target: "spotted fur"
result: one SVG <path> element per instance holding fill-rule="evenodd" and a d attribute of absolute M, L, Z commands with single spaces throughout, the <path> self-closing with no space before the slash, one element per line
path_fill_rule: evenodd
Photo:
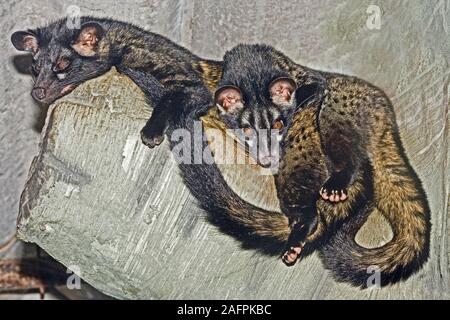
<path fill-rule="evenodd" d="M 300 89 L 308 83 L 318 80 L 321 84 L 315 98 L 299 108 L 289 120 L 290 126 L 284 137 L 283 154 L 279 172 L 276 181 L 281 208 L 290 219 L 299 219 L 303 222 L 310 219 L 307 213 L 314 209 L 316 227 L 307 235 L 304 255 L 318 249 L 325 266 L 331 269 L 336 279 L 349 282 L 357 286 L 366 287 L 369 267 L 376 266 L 381 274 L 381 286 L 406 278 L 419 269 L 428 258 L 430 229 L 430 209 L 421 183 L 405 155 L 396 123 L 392 105 L 382 90 L 358 78 L 314 70 L 298 65 L 271 47 L 262 45 L 239 45 L 226 55 L 222 80 L 240 88 L 247 97 L 258 96 L 262 100 L 266 95 L 268 82 L 275 77 L 289 75 L 294 79 Z M 395 237 L 381 248 L 367 249 L 356 244 L 355 235 L 376 207 L 391 225 Z M 321 186 L 332 180 L 335 173 L 346 171 L 345 187 L 348 188 L 349 197 L 345 202 L 333 204 L 318 197 Z M 270 111 L 265 103 L 248 106 L 258 113 Z"/>

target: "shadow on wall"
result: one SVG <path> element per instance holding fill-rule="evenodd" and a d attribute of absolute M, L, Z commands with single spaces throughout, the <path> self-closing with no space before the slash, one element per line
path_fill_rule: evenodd
<path fill-rule="evenodd" d="M 15 69 L 19 74 L 23 74 L 32 77 L 31 72 L 32 56 L 28 54 L 21 54 L 12 57 L 12 63 Z M 33 100 L 34 104 L 39 107 L 39 112 L 37 113 L 37 117 L 33 126 L 33 130 L 40 133 L 45 125 L 45 121 L 47 113 L 49 106 L 45 105 L 38 104 L 35 100 Z"/>

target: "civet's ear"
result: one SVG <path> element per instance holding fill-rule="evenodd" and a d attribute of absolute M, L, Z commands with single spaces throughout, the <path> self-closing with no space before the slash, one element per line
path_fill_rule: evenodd
<path fill-rule="evenodd" d="M 278 105 L 285 106 L 295 106 L 295 92 L 297 88 L 296 82 L 291 78 L 286 77 L 278 78 L 273 80 L 269 86 L 269 90 L 270 96 L 273 102 Z"/>
<path fill-rule="evenodd" d="M 11 41 L 15 48 L 20 51 L 25 51 L 32 52 L 33 54 L 37 53 L 38 49 L 39 49 L 38 40 L 36 36 L 36 35 L 31 32 L 27 31 L 16 31 L 18 32 L 14 32 L 11 36 Z"/>
<path fill-rule="evenodd" d="M 80 31 L 75 37 L 72 43 L 72 47 L 79 55 L 87 57 L 97 55 L 97 46 L 103 35 L 104 31 L 102 27 L 98 23 L 94 22 L 87 22 L 82 25 Z"/>
<path fill-rule="evenodd" d="M 215 94 L 215 102 L 217 106 L 222 114 L 235 114 L 243 108 L 243 101 L 242 94 L 239 88 L 232 86 L 223 86 L 218 89 Z"/>

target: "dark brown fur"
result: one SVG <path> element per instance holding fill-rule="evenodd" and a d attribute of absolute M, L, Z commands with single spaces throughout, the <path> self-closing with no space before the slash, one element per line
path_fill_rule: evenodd
<path fill-rule="evenodd" d="M 333 205 L 320 200 L 317 206 L 319 214 L 326 223 L 322 230 L 329 230 L 331 220 L 345 222 L 330 242 L 326 242 L 320 252 L 325 265 L 333 271 L 338 279 L 351 282 L 361 286 L 367 286 L 366 281 L 370 274 L 369 267 L 375 265 L 381 276 L 381 286 L 404 278 L 418 270 L 428 257 L 430 226 L 430 210 L 419 179 L 409 163 L 402 146 L 392 106 L 389 100 L 381 90 L 357 78 L 343 75 L 322 73 L 326 79 L 327 86 L 323 103 L 321 106 L 316 129 L 301 128 L 309 122 L 298 118 L 291 130 L 297 132 L 298 139 L 293 139 L 292 148 L 287 148 L 284 162 L 289 164 L 281 167 L 278 184 L 281 190 L 288 189 L 299 190 L 305 180 L 291 179 L 297 168 L 307 167 L 309 171 L 320 171 L 325 165 L 303 141 L 314 139 L 316 148 L 321 144 L 325 153 L 334 155 L 337 159 L 330 159 L 336 163 L 326 166 L 334 170 L 333 165 L 357 158 L 359 162 L 353 179 L 353 184 L 349 189 L 349 200 L 343 203 Z M 381 248 L 367 249 L 358 246 L 354 240 L 356 233 L 374 208 L 378 209 L 391 225 L 395 237 Z M 359 213 L 359 217 L 348 219 L 348 214 L 356 212 L 354 205 L 360 209 L 365 207 L 361 201 L 353 202 L 364 192 L 369 205 Z M 290 203 L 296 197 L 296 193 L 284 194 L 282 190 L 279 196 Z M 315 189 L 324 182 L 324 175 L 316 174 L 315 178 L 320 177 L 320 181 L 316 182 Z M 367 161 L 370 166 L 363 167 Z M 364 175 L 371 177 L 364 180 Z"/>
<path fill-rule="evenodd" d="M 291 221 L 308 220 L 306 212 L 317 209 L 316 225 L 305 239 L 297 239 L 306 242 L 306 254 L 318 248 L 326 267 L 332 270 L 337 279 L 347 281 L 359 286 L 366 286 L 370 267 L 375 265 L 381 276 L 381 286 L 407 277 L 419 269 L 428 258 L 430 226 L 430 210 L 420 181 L 409 163 L 402 146 L 392 105 L 383 92 L 371 84 L 354 77 L 317 71 L 296 64 L 279 52 L 267 46 L 238 46 L 239 64 L 231 74 L 230 84 L 242 88 L 239 83 L 251 83 L 245 79 L 258 79 L 258 75 L 254 75 L 254 70 L 265 70 L 259 64 L 255 67 L 254 60 L 270 65 L 270 74 L 277 70 L 288 73 L 296 82 L 299 88 L 308 83 L 319 80 L 322 84 L 316 98 L 309 102 L 293 116 L 289 129 L 284 139 L 284 152 L 276 182 L 281 208 Z M 376 207 L 392 226 L 394 238 L 381 248 L 367 249 L 358 246 L 353 238 Z M 345 202 L 333 204 L 318 197 L 320 188 L 328 183 L 335 184 L 348 190 L 349 198 Z M 228 81 L 230 70 L 224 70 Z M 242 61 L 247 54 L 249 58 L 247 62 Z M 257 59 L 258 54 L 264 58 Z M 341 172 L 345 172 L 342 179 Z"/>

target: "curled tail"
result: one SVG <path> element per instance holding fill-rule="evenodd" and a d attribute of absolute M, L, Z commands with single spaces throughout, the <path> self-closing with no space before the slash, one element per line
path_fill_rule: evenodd
<path fill-rule="evenodd" d="M 243 242 L 244 247 L 258 249 L 269 254 L 279 254 L 282 247 L 290 235 L 290 230 L 287 217 L 281 213 L 262 209 L 245 201 L 230 188 L 215 163 L 204 158 L 205 150 L 210 150 L 203 132 L 198 110 L 205 110 L 205 102 L 201 104 L 198 102 L 207 98 L 194 99 L 191 94 L 188 101 L 183 102 L 190 107 L 169 128 L 168 134 L 170 138 L 172 151 L 179 150 L 180 144 L 187 141 L 181 141 L 189 137 L 190 143 L 189 157 L 178 163 L 183 179 L 193 195 L 199 200 L 199 204 L 210 214 L 209 218 L 225 232 L 234 236 Z M 180 134 L 184 135 L 181 140 L 173 137 L 180 137 Z M 171 99 L 180 100 L 172 95 Z M 203 94 L 209 97 L 209 92 Z M 195 91 L 194 95 L 199 94 Z"/>
<path fill-rule="evenodd" d="M 319 253 L 326 267 L 332 270 L 338 280 L 350 282 L 356 286 L 369 287 L 376 278 L 370 276 L 379 271 L 381 286 L 396 282 L 406 278 L 421 268 L 428 258 L 431 225 L 430 220 L 430 211 L 426 196 L 420 181 L 406 158 L 399 138 L 395 131 L 385 133 L 383 151 L 374 157 L 373 162 L 374 202 L 368 204 L 364 210 L 348 219 L 327 244 L 323 246 Z M 382 247 L 370 249 L 363 248 L 355 242 L 355 236 L 373 210 L 375 206 L 390 223 L 393 233 L 393 239 Z"/>

